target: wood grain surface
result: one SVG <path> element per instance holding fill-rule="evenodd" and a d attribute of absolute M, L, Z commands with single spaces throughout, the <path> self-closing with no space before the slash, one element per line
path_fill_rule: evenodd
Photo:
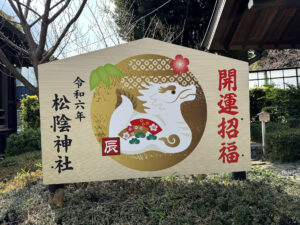
<path fill-rule="evenodd" d="M 39 80 L 42 146 L 43 180 L 44 184 L 54 184 L 135 178 L 144 177 L 163 176 L 175 174 L 180 175 L 221 172 L 245 171 L 250 169 L 250 137 L 249 102 L 248 64 L 241 61 L 159 41 L 147 38 L 117 46 L 40 65 L 39 70 L 40 76 Z M 207 108 L 207 116 L 205 129 L 199 143 L 191 153 L 181 161 L 174 165 L 165 169 L 153 171 L 143 171 L 130 168 L 119 163 L 111 157 L 101 155 L 101 146 L 94 133 L 91 120 L 91 107 L 94 91 L 90 91 L 89 84 L 89 78 L 91 71 L 98 67 L 109 63 L 116 65 L 127 58 L 144 54 L 152 54 L 159 55 L 174 59 L 177 53 L 189 59 L 189 69 L 197 79 L 205 96 Z M 234 116 L 218 113 L 219 108 L 220 94 L 226 93 L 218 91 L 219 81 L 219 70 L 235 68 L 237 72 L 237 98 L 238 114 Z M 231 142 L 231 140 L 223 139 L 218 135 L 218 126 L 221 122 L 223 116 L 227 119 L 235 117 L 239 120 L 239 136 L 233 140 L 238 147 L 237 151 L 240 156 L 237 163 L 224 163 L 219 159 L 222 142 Z M 76 101 L 73 93 L 79 88 L 73 83 L 78 76 L 86 82 L 80 88 L 85 94 L 81 101 L 85 103 L 83 112 L 86 118 L 81 122 L 75 119 L 77 111 L 74 105 Z M 70 125 L 70 132 L 65 133 L 53 132 L 53 116 L 61 115 L 62 113 L 71 118 Z M 59 135 L 62 139 L 65 134 L 72 139 L 72 144 L 66 154 L 62 148 L 61 153 L 57 153 L 54 142 Z M 71 103 L 69 109 L 55 111 L 53 106 L 54 93 L 61 97 L 65 95 Z M 71 160 L 71 166 L 75 169 L 63 171 L 59 174 L 55 166 L 59 156 L 66 156 Z"/>

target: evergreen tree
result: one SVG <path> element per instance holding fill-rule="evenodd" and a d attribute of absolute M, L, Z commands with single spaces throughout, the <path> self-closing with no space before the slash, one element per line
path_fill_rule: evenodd
<path fill-rule="evenodd" d="M 182 45 L 188 47 L 199 49 L 211 16 L 215 2 L 210 0 L 154 0 L 115 0 L 116 8 L 114 18 L 119 28 L 118 33 L 124 40 L 129 41 L 136 40 L 145 37 L 149 37 Z"/>

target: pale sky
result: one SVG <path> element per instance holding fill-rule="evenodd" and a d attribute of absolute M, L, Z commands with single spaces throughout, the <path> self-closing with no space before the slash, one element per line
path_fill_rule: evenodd
<path fill-rule="evenodd" d="M 90 10 L 97 10 L 96 3 L 97 1 L 102 8 L 105 6 L 109 8 L 109 10 L 113 11 L 115 7 L 112 0 L 88 0 L 89 8 L 87 4 L 77 22 L 78 26 L 80 29 L 81 35 L 77 37 L 71 35 L 69 39 L 65 39 L 68 43 L 64 49 L 64 54 L 59 56 L 59 58 L 63 58 L 72 56 L 104 48 L 107 46 L 113 46 L 120 43 L 124 43 L 118 36 L 112 28 L 112 23 L 114 27 L 115 25 L 111 16 L 107 14 L 102 13 L 99 19 L 100 22 L 105 30 L 104 34 L 105 42 L 104 42 L 102 37 L 97 26 L 93 25 L 94 20 Z M 0 5 L 0 9 L 1 9 L 6 13 L 10 15 L 15 16 L 15 20 L 18 21 L 18 20 L 8 1 L 4 0 Z M 42 14 L 44 8 L 43 4 L 44 0 L 35 0 L 33 1 L 35 8 L 35 10 L 41 14 Z M 78 0 L 79 1 L 72 1 L 71 5 L 68 9 L 77 8 L 78 10 L 79 3 L 82 1 Z M 39 26 L 34 26 L 33 32 L 37 34 L 39 33 Z M 56 3 L 58 0 L 52 1 L 52 5 Z M 49 29 L 59 29 L 55 26 Z M 49 46 L 53 45 L 53 43 L 49 42 Z M 60 45 L 64 47 L 64 42 Z M 60 33 L 61 29 L 57 32 Z M 26 2 L 25 0 L 22 1 Z"/>
<path fill-rule="evenodd" d="M 66 46 L 63 50 L 63 54 L 60 54 L 58 58 L 60 59 L 101 49 L 103 48 L 113 46 L 120 43 L 124 43 L 112 28 L 115 24 L 111 16 L 102 12 L 104 5 L 109 8 L 110 11 L 113 11 L 115 7 L 112 0 L 88 0 L 89 8 L 87 4 L 77 21 L 78 26 L 78 30 L 72 33 L 69 37 L 64 39 L 60 46 Z M 0 9 L 9 15 L 14 16 L 16 21 L 19 21 L 8 1 L 6 0 L 0 2 Z M 34 74 L 33 68 L 22 68 L 21 72 L 32 84 L 36 86 L 36 80 Z M 62 22 L 57 23 L 57 21 L 61 19 L 58 16 L 55 26 L 49 27 L 50 34 L 53 35 L 53 31 L 57 31 L 58 35 L 62 32 L 63 26 Z M 42 15 L 44 8 L 43 0 L 33 0 L 35 10 Z M 104 42 L 98 27 L 94 23 L 94 18 L 91 12 L 92 11 L 100 14 L 95 16 L 97 20 L 101 25 L 102 32 L 105 38 L 105 42 Z M 40 24 L 33 27 L 32 32 L 38 41 Z M 78 8 L 81 0 L 76 1 L 72 1 L 71 6 L 67 9 Z M 50 41 L 49 37 L 47 42 L 50 47 L 55 43 Z M 101 9 L 97 8 L 96 3 L 100 3 Z M 54 4 L 59 0 L 52 0 L 52 5 Z M 58 49 L 54 54 L 56 57 L 60 49 Z M 66 23 L 66 20 L 61 20 L 65 23 Z M 76 32 L 77 36 L 74 36 Z"/>

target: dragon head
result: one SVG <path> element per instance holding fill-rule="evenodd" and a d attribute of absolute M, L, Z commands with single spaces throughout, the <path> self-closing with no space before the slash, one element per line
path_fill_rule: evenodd
<path fill-rule="evenodd" d="M 149 85 L 144 85 L 144 89 L 138 91 L 142 95 L 138 97 L 140 100 L 145 102 L 144 105 L 146 107 L 145 111 L 149 113 L 156 114 L 160 114 L 160 112 L 168 110 L 180 110 L 181 103 L 188 101 L 194 101 L 196 94 L 196 88 L 194 85 L 186 86 L 182 86 L 175 82 L 170 83 L 157 84 L 159 83 L 149 83 Z"/>

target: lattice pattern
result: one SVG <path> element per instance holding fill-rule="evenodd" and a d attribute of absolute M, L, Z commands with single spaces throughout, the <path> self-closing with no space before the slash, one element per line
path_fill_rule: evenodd
<path fill-rule="evenodd" d="M 161 75 L 153 76 L 154 75 L 146 76 L 126 76 L 121 79 L 122 86 L 128 89 L 140 89 L 144 87 L 142 86 L 149 82 L 156 83 L 160 83 L 177 82 L 183 86 L 193 85 L 198 86 L 200 86 L 199 85 L 195 78 L 192 74 L 177 74 L 173 76 L 159 76 Z"/>
<path fill-rule="evenodd" d="M 130 66 L 132 70 L 137 71 L 167 71 L 172 70 L 171 66 L 170 65 L 170 60 L 172 59 L 164 58 L 160 58 L 156 59 L 132 59 L 130 60 L 128 65 Z"/>

